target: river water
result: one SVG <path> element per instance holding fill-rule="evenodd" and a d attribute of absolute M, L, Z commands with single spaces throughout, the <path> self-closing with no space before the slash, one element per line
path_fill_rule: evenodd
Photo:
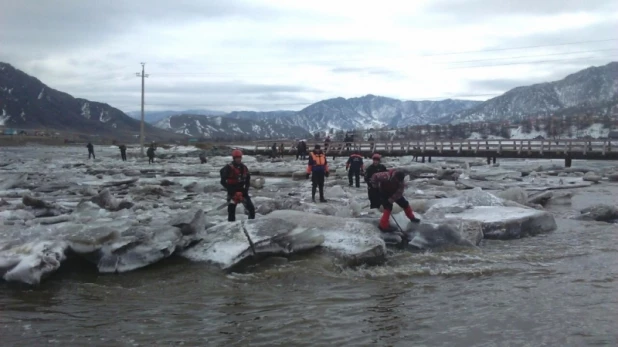
<path fill-rule="evenodd" d="M 48 345 L 145 346 L 207 345 L 220 346 L 334 346 L 618 346 L 618 229 L 616 225 L 565 219 L 576 210 L 597 202 L 618 203 L 618 185 L 605 184 L 577 190 L 572 205 L 550 207 L 557 217 L 558 230 L 550 234 L 510 241 L 484 241 L 480 251 L 413 254 L 394 250 L 386 265 L 353 269 L 340 267 L 328 257 L 318 254 L 299 257 L 284 265 L 263 265 L 242 274 L 225 274 L 207 265 L 174 258 L 139 271 L 117 275 L 100 275 L 85 265 L 65 267 L 34 289 L 0 283 L 0 346 Z"/>

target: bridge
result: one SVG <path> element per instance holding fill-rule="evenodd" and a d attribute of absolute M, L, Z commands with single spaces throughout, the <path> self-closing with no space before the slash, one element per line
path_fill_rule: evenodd
<path fill-rule="evenodd" d="M 374 153 L 378 153 L 384 156 L 416 156 L 424 163 L 426 158 L 430 163 L 432 157 L 476 157 L 487 158 L 487 163 L 496 162 L 497 158 L 565 159 L 565 166 L 570 168 L 572 159 L 595 160 L 618 160 L 618 147 L 612 144 L 612 140 L 558 139 L 554 140 L 546 139 L 537 140 L 519 139 L 511 139 L 507 140 L 459 140 L 387 141 L 363 142 L 331 142 L 326 144 L 322 141 L 307 140 L 307 148 L 310 152 L 316 144 L 320 144 L 328 156 L 346 156 L 357 150 L 366 157 L 370 157 Z M 276 142 L 278 150 L 277 155 L 296 155 L 296 142 L 290 141 L 269 142 L 261 141 L 257 142 L 232 144 L 230 147 L 242 148 L 245 153 L 252 155 L 272 155 L 272 144 Z M 280 154 L 279 147 L 283 143 L 284 151 Z"/>

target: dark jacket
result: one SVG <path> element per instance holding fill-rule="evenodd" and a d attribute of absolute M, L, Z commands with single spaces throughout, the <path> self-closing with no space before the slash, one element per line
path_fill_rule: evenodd
<path fill-rule="evenodd" d="M 229 192 L 243 192 L 247 195 L 250 185 L 250 173 L 247 167 L 242 163 L 238 164 L 234 162 L 226 165 L 220 170 L 221 179 L 220 182 L 223 187 Z"/>
<path fill-rule="evenodd" d="M 381 193 L 387 196 L 392 200 L 395 201 L 401 198 L 403 194 L 405 188 L 405 184 L 394 177 L 396 170 L 392 168 L 391 170 L 384 172 L 377 173 L 373 175 L 370 181 L 373 187 L 379 187 L 380 193 Z"/>
<path fill-rule="evenodd" d="M 88 150 L 92 152 L 93 150 L 93 145 L 90 143 L 88 143 L 86 147 L 88 148 Z"/>
<path fill-rule="evenodd" d="M 120 145 L 119 148 L 121 152 L 126 152 L 126 148 L 127 149 L 125 145 Z"/>
<path fill-rule="evenodd" d="M 154 157 L 155 153 L 155 149 L 153 147 L 149 147 L 147 151 L 147 156 L 150 157 Z"/>
<path fill-rule="evenodd" d="M 387 171 L 386 167 L 382 164 L 378 164 L 378 165 L 371 164 L 366 168 L 365 172 L 364 179 L 366 183 L 370 183 L 371 177 L 376 173 L 381 172 L 385 172 Z"/>
<path fill-rule="evenodd" d="M 306 173 L 318 172 L 322 172 L 326 173 L 329 171 L 326 157 L 322 150 L 315 150 L 311 152 L 310 151 L 307 169 Z"/>
<path fill-rule="evenodd" d="M 298 146 L 298 150 L 301 154 L 302 153 L 306 152 L 307 148 L 307 146 L 305 142 L 300 142 Z"/>
<path fill-rule="evenodd" d="M 351 154 L 346 164 L 346 169 L 349 169 L 354 171 L 363 170 L 364 170 L 364 165 L 362 156 L 358 154 Z"/>

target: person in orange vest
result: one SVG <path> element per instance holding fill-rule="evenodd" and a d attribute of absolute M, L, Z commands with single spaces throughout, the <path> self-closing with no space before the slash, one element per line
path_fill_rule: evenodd
<path fill-rule="evenodd" d="M 364 167 L 363 158 L 360 154 L 359 151 L 355 151 L 349 158 L 346 164 L 346 170 L 348 170 L 349 186 L 352 187 L 353 183 L 353 175 L 355 178 L 356 187 L 360 188 L 360 175 L 364 175 Z"/>
<path fill-rule="evenodd" d="M 379 192 L 381 203 L 384 208 L 383 214 L 380 220 L 379 225 L 380 230 L 384 232 L 389 231 L 390 222 L 389 221 L 392 211 L 393 204 L 396 203 L 403 208 L 406 216 L 414 223 L 420 223 L 420 219 L 416 218 L 408 202 L 403 195 L 405 187 L 404 183 L 405 175 L 402 171 L 392 169 L 385 172 L 374 173 L 370 180 L 372 187 L 377 188 Z"/>
<path fill-rule="evenodd" d="M 315 202 L 316 188 L 319 188 L 320 202 L 327 202 L 324 197 L 324 185 L 325 177 L 329 177 L 329 170 L 327 160 L 325 155 L 320 146 L 316 144 L 314 151 L 310 152 L 308 162 L 306 178 L 312 177 L 312 201 Z"/>
<path fill-rule="evenodd" d="M 248 169 L 242 162 L 242 152 L 236 148 L 232 153 L 233 161 L 223 167 L 220 171 L 221 180 L 220 183 L 227 191 L 228 211 L 228 221 L 235 221 L 235 217 L 236 207 L 238 203 L 242 203 L 249 215 L 249 219 L 255 219 L 255 208 L 250 198 L 248 193 L 250 185 L 250 174 Z"/>

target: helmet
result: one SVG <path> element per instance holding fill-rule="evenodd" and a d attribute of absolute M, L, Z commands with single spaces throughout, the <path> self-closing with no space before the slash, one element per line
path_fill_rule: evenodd
<path fill-rule="evenodd" d="M 232 156 L 233 158 L 238 157 L 242 157 L 243 154 L 242 153 L 239 149 L 236 149 L 232 151 Z"/>
<path fill-rule="evenodd" d="M 396 171 L 394 177 L 401 182 L 403 182 L 405 178 L 405 174 L 401 171 Z"/>
<path fill-rule="evenodd" d="M 372 159 L 375 160 L 381 160 L 381 158 L 380 154 L 376 153 L 374 155 L 373 153 Z"/>

